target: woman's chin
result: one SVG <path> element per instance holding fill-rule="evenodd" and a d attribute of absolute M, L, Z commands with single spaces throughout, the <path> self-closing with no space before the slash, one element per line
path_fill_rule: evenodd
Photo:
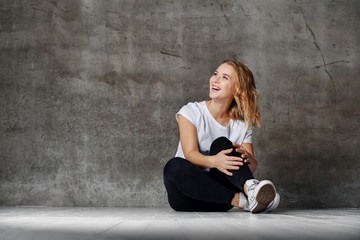
<path fill-rule="evenodd" d="M 209 96 L 211 99 L 217 98 L 219 95 L 219 93 L 218 92 L 210 91 Z"/>

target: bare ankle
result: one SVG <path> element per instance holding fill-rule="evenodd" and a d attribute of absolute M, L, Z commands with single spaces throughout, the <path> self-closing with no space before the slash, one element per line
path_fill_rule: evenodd
<path fill-rule="evenodd" d="M 235 207 L 239 208 L 239 193 L 235 193 L 233 198 L 231 202 L 231 205 Z"/>
<path fill-rule="evenodd" d="M 243 186 L 243 189 L 246 196 L 248 196 L 247 190 L 248 186 L 247 187 L 246 182 Z"/>

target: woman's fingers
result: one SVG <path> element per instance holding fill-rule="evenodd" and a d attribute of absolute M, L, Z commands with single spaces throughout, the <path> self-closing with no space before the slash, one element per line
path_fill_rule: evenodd
<path fill-rule="evenodd" d="M 250 157 L 247 158 L 243 161 L 246 163 L 250 163 L 252 160 L 252 158 Z"/>
<path fill-rule="evenodd" d="M 244 159 L 243 158 L 236 156 L 229 156 L 227 155 L 234 151 L 233 147 L 229 149 L 223 150 L 218 154 L 222 166 L 218 168 L 220 171 L 227 175 L 231 176 L 234 174 L 229 171 L 234 170 L 239 170 L 242 165 L 243 167 L 244 163 L 243 164 Z M 236 144 L 233 145 L 236 147 L 241 147 L 240 145 Z"/>
<path fill-rule="evenodd" d="M 234 165 L 228 165 L 222 172 L 230 176 L 234 175 L 232 174 L 234 173 L 229 172 L 229 170 L 239 170 L 240 166 Z"/>
<path fill-rule="evenodd" d="M 243 165 L 243 161 L 242 163 L 243 160 L 231 160 L 227 162 L 229 163 L 228 164 L 232 166 L 242 166 Z"/>
<path fill-rule="evenodd" d="M 243 163 L 234 163 L 230 164 L 227 164 L 226 167 L 225 165 L 226 169 L 231 170 L 238 170 L 242 165 L 243 167 Z"/>
<path fill-rule="evenodd" d="M 234 142 L 233 141 L 232 145 L 237 148 L 235 150 L 236 152 L 245 153 L 246 152 L 245 148 L 240 144 L 238 144 Z"/>
<path fill-rule="evenodd" d="M 232 173 L 225 169 L 226 170 L 221 171 L 227 175 L 232 176 L 234 174 Z"/>
<path fill-rule="evenodd" d="M 233 150 L 231 147 L 230 149 L 222 150 L 221 153 L 226 154 L 228 154 L 232 152 Z"/>
<path fill-rule="evenodd" d="M 236 166 L 232 165 L 234 166 L 230 166 L 226 169 L 229 170 L 237 170 L 241 167 L 237 166 Z"/>
<path fill-rule="evenodd" d="M 243 159 L 243 158 L 235 156 L 227 156 L 227 160 L 234 161 L 242 161 Z"/>
<path fill-rule="evenodd" d="M 234 142 L 233 141 L 232 145 L 237 148 L 241 147 L 241 145 Z"/>
<path fill-rule="evenodd" d="M 238 145 L 237 143 L 236 147 L 236 151 L 239 152 L 244 152 L 242 153 L 246 152 L 246 150 L 242 145 Z"/>
<path fill-rule="evenodd" d="M 243 159 L 243 158 L 235 156 L 227 156 L 227 160 L 230 161 L 241 161 L 242 163 Z"/>

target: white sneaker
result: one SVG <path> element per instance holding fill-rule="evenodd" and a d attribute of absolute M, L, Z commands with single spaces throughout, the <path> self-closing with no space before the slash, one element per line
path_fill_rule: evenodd
<path fill-rule="evenodd" d="M 249 203 L 244 193 L 240 192 L 239 199 L 239 207 L 246 211 L 249 211 L 250 213 Z M 277 192 L 275 198 L 270 204 L 269 204 L 264 212 L 265 213 L 274 211 L 278 206 L 280 202 L 280 196 Z"/>
<path fill-rule="evenodd" d="M 273 202 L 276 196 L 276 191 L 274 186 L 271 181 L 265 180 L 264 180 L 260 182 L 256 179 L 246 180 L 248 198 L 249 206 L 250 211 L 253 213 L 258 213 L 263 212 L 267 209 L 271 202 Z"/>
<path fill-rule="evenodd" d="M 280 196 L 277 192 L 275 198 L 271 203 L 270 203 L 264 212 L 265 213 L 275 211 L 273 210 L 277 209 L 278 206 L 280 202 Z"/>

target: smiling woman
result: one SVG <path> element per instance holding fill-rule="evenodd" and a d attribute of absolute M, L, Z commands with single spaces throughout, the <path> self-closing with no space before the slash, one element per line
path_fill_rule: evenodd
<path fill-rule="evenodd" d="M 249 68 L 240 62 L 225 60 L 217 69 L 211 77 L 209 82 L 210 86 L 209 93 L 210 100 L 206 101 L 189 103 L 180 109 L 176 116 L 179 125 L 180 139 L 176 155 L 166 165 L 164 169 L 164 180 L 170 206 L 176 211 L 226 211 L 234 207 L 241 208 L 256 213 L 272 211 L 277 208 L 280 198 L 272 182 L 267 180 L 259 181 L 255 179 L 253 175 L 258 163 L 254 156 L 252 142 L 252 126 L 260 126 L 260 113 L 258 105 L 259 94 L 256 89 L 254 78 Z"/>

